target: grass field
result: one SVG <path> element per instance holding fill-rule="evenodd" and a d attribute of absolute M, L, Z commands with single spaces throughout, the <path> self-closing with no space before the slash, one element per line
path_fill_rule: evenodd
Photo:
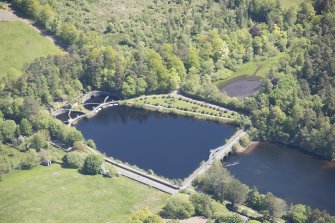
<path fill-rule="evenodd" d="M 220 88 L 222 86 L 227 84 L 236 79 L 240 77 L 248 78 L 248 76 L 252 78 L 251 76 L 255 76 L 259 78 L 261 78 L 265 76 L 269 71 L 273 65 L 278 63 L 280 59 L 284 56 L 284 52 L 277 55 L 278 56 L 268 58 L 268 59 L 260 61 L 255 61 L 247 63 L 241 65 L 239 70 L 233 73 L 228 76 L 223 80 L 220 80 L 214 83 Z"/>
<path fill-rule="evenodd" d="M 20 171 L 6 176 L 0 183 L 0 222 L 22 223 L 57 222 L 125 222 L 130 214 L 135 210 L 147 207 L 154 211 L 159 211 L 163 205 L 168 195 L 123 177 L 115 178 L 105 178 L 100 175 L 94 176 L 88 176 L 79 174 L 77 170 L 61 168 L 59 165 L 55 164 L 49 167 L 39 166 L 29 171 Z"/>
<path fill-rule="evenodd" d="M 12 22 L 0 22 L 0 74 L 0 78 L 7 74 L 10 68 L 14 68 L 18 71 L 22 70 L 23 65 L 27 63 L 31 63 L 34 59 L 51 54 L 58 54 L 63 52 L 60 49 L 46 38 L 44 37 L 31 27 L 23 22 L 17 21 Z"/>

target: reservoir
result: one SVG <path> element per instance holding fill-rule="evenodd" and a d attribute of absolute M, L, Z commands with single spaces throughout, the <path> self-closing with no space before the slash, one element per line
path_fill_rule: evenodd
<path fill-rule="evenodd" d="M 295 204 L 299 203 L 306 204 L 314 208 L 318 208 L 322 210 L 326 210 L 333 215 L 335 215 L 335 163 L 321 160 L 316 157 L 282 145 L 266 143 L 260 143 L 259 145 L 248 148 L 244 153 L 232 155 L 224 163 L 232 174 L 242 182 L 251 187 L 256 186 L 260 192 L 264 193 L 271 192 L 275 195 L 286 200 L 288 204 L 293 203 Z M 227 164 L 237 162 L 237 165 L 229 165 Z"/>
<path fill-rule="evenodd" d="M 147 111 L 140 109 L 121 106 L 116 106 L 100 111 L 97 115 L 90 119 L 80 121 L 75 127 L 81 131 L 86 139 L 93 139 L 95 142 L 99 151 L 122 161 L 139 167 L 146 170 L 151 169 L 157 174 L 169 178 L 185 178 L 189 175 L 200 165 L 201 161 L 209 159 L 210 150 L 225 144 L 225 140 L 228 139 L 236 132 L 236 128 L 230 125 L 224 125 L 216 123 L 155 112 Z"/>

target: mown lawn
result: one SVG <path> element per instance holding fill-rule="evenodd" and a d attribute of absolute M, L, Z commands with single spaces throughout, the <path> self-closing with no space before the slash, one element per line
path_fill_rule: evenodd
<path fill-rule="evenodd" d="M 230 81 L 234 80 L 239 77 L 252 78 L 252 76 L 256 76 L 260 78 L 264 77 L 270 70 L 272 66 L 278 63 L 279 63 L 280 59 L 286 54 L 282 53 L 281 53 L 276 56 L 272 57 L 271 57 L 265 60 L 260 61 L 256 61 L 250 62 L 240 65 L 240 69 L 237 71 L 227 76 L 224 80 L 220 80 L 214 83 L 219 87 L 219 88 L 224 85 L 229 83 Z"/>
<path fill-rule="evenodd" d="M 35 59 L 39 57 L 46 56 L 50 54 L 59 54 L 63 52 L 54 44 L 44 37 L 31 27 L 23 22 L 17 21 L 12 22 L 0 22 L 0 78 L 7 74 L 10 68 L 15 68 L 19 72 L 26 63 L 31 63 Z"/>
<path fill-rule="evenodd" d="M 0 183 L 0 222 L 22 223 L 33 222 L 31 223 L 46 222 L 125 222 L 130 214 L 135 210 L 147 207 L 154 211 L 159 211 L 162 207 L 168 195 L 131 180 L 124 177 L 112 178 L 105 178 L 100 175 L 96 176 L 80 175 L 77 170 L 61 168 L 57 163 L 49 167 L 39 166 L 31 170 L 21 171 L 6 176 Z"/>

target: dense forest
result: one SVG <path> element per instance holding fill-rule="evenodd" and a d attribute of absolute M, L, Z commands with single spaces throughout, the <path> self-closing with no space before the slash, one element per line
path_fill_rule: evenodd
<path fill-rule="evenodd" d="M 20 77 L 13 76 L 5 80 L 4 92 L 9 92 L 6 97 L 18 97 L 33 96 L 38 102 L 51 106 L 54 100 L 72 100 L 83 89 L 101 89 L 106 90 L 121 98 L 127 98 L 145 94 L 168 92 L 177 89 L 189 95 L 195 95 L 209 101 L 221 104 L 251 114 L 254 137 L 262 140 L 294 145 L 328 159 L 335 158 L 335 128 L 334 53 L 334 1 L 324 0 L 305 1 L 297 8 L 283 8 L 279 1 L 251 0 L 239 1 L 158 1 L 139 3 L 137 7 L 144 10 L 133 10 L 131 14 L 124 15 L 118 6 L 129 7 L 128 3 L 112 3 L 102 0 L 93 4 L 89 1 L 66 1 L 12 0 L 13 6 L 58 36 L 67 47 L 69 54 L 61 56 L 51 56 L 37 60 L 26 68 L 24 74 Z M 262 60 L 281 53 L 284 55 L 278 65 L 274 66 L 262 81 L 260 90 L 254 98 L 239 99 L 229 97 L 219 91 L 214 82 L 228 76 L 229 72 L 238 70 L 240 64 Z M 21 120 L 5 113 L 5 118 L 16 120 L 18 125 Z M 107 8 L 114 13 L 98 10 L 102 8 Z"/>

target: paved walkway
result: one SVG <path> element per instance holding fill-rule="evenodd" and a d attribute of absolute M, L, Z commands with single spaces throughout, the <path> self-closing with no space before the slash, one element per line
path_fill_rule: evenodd
<path fill-rule="evenodd" d="M 169 182 L 159 178 L 138 170 L 126 165 L 118 163 L 106 157 L 104 157 L 105 161 L 110 163 L 114 165 L 120 174 L 124 176 L 157 189 L 164 192 L 171 194 L 175 194 L 179 192 L 179 187 L 175 185 L 173 185 Z M 99 152 L 87 146 L 86 146 L 89 150 L 95 154 L 99 154 Z"/>

